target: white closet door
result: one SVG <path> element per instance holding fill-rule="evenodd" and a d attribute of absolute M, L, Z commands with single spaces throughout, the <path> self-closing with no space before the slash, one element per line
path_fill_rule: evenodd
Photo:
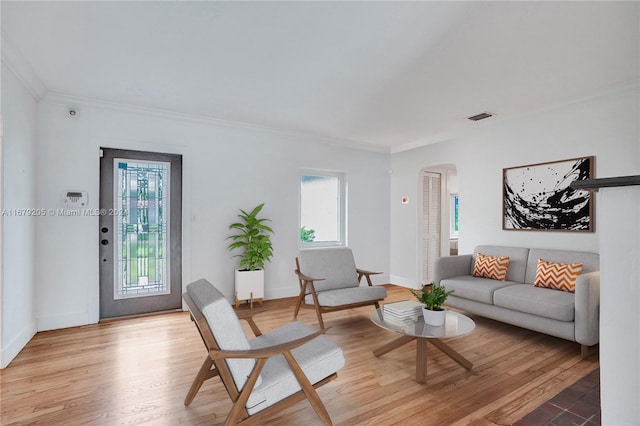
<path fill-rule="evenodd" d="M 428 283 L 432 281 L 433 277 L 433 269 L 434 259 L 440 255 L 441 237 L 441 173 L 425 172 L 423 179 L 423 278 L 423 283 Z"/>

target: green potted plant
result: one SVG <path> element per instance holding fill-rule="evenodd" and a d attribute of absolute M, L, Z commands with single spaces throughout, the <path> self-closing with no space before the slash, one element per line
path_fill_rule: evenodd
<path fill-rule="evenodd" d="M 264 296 L 264 263 L 269 261 L 273 255 L 271 236 L 274 232 L 266 223 L 271 219 L 257 217 L 265 205 L 262 203 L 249 212 L 241 209 L 238 216 L 241 220 L 230 225 L 229 229 L 236 232 L 226 238 L 233 241 L 228 245 L 228 251 L 241 250 L 243 251 L 233 257 L 240 257 L 239 267 L 235 273 L 236 297 L 236 306 L 242 300 L 248 300 L 252 303 L 255 298 L 261 303 Z"/>
<path fill-rule="evenodd" d="M 427 325 L 440 326 L 444 324 L 446 313 L 446 309 L 442 308 L 442 307 L 449 295 L 455 291 L 453 290 L 447 291 L 444 286 L 436 286 L 434 282 L 433 282 L 428 285 L 423 285 L 419 291 L 412 289 L 410 291 L 423 305 L 423 310 L 424 320 Z"/>

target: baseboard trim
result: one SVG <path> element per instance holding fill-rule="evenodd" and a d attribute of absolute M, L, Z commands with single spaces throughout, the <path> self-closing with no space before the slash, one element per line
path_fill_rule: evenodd
<path fill-rule="evenodd" d="M 42 317 L 38 318 L 38 331 L 46 331 L 86 325 L 95 323 L 98 321 L 90 321 L 89 318 L 88 312 L 79 312 L 77 313 L 65 314 Z"/>
<path fill-rule="evenodd" d="M 284 287 L 272 289 L 265 289 L 265 295 L 264 300 L 282 299 L 284 298 L 297 297 L 300 290 L 298 286 L 293 287 Z"/>
<path fill-rule="evenodd" d="M 12 339 L 10 343 L 2 348 L 0 352 L 0 369 L 6 368 L 11 362 L 22 350 L 35 335 L 37 332 L 36 323 L 34 319 L 28 326 L 24 327 L 16 337 Z"/>
<path fill-rule="evenodd" d="M 390 281 L 392 284 L 408 288 L 414 289 L 418 288 L 418 284 L 413 280 L 407 279 L 403 277 L 392 275 L 390 277 Z"/>

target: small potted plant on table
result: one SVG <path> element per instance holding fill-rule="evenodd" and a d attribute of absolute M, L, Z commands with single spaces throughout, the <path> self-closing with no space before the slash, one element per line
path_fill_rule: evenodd
<path fill-rule="evenodd" d="M 423 310 L 424 320 L 427 325 L 440 326 L 445 323 L 446 309 L 442 307 L 449 295 L 455 291 L 453 290 L 447 291 L 444 286 L 436 286 L 433 281 L 430 285 L 423 285 L 420 291 L 410 289 L 411 293 L 423 304 Z"/>

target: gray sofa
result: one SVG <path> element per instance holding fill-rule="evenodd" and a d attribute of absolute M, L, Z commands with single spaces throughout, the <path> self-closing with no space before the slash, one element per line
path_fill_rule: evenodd
<path fill-rule="evenodd" d="M 503 322 L 580 343 L 583 357 L 587 355 L 587 348 L 599 342 L 599 291 L 600 284 L 599 255 L 594 253 L 485 245 L 475 247 L 474 254 L 436 258 L 434 268 L 434 282 L 455 291 L 447 300 L 447 305 L 455 308 Z M 570 263 L 583 263 L 583 269 L 581 275 L 577 277 L 575 293 L 533 286 L 539 257 L 551 262 Z M 510 260 L 505 281 L 500 281 L 472 276 L 475 260 L 478 253 L 490 256 L 509 256 Z"/>

